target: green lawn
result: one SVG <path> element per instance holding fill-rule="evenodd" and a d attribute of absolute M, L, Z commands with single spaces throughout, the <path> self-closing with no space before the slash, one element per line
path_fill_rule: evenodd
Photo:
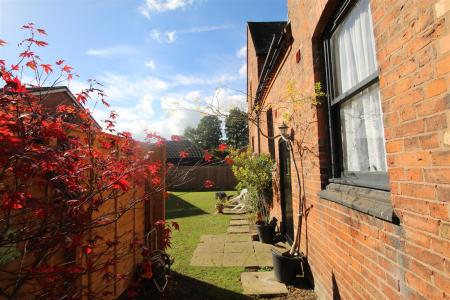
<path fill-rule="evenodd" d="M 240 274 L 245 269 L 241 267 L 198 267 L 190 266 L 190 260 L 195 249 L 200 240 L 200 236 L 204 234 L 224 234 L 229 224 L 229 216 L 214 213 L 215 199 L 215 192 L 179 192 L 175 193 L 171 193 L 166 205 L 166 220 L 179 222 L 180 227 L 180 231 L 173 234 L 172 247 L 168 252 L 176 259 L 172 270 L 183 276 L 189 277 L 198 281 L 208 283 L 205 288 L 203 285 L 200 292 L 201 298 L 206 297 L 210 299 L 236 299 L 240 298 L 238 294 L 242 291 L 240 281 Z M 227 194 L 235 194 L 235 192 L 227 192 Z"/>

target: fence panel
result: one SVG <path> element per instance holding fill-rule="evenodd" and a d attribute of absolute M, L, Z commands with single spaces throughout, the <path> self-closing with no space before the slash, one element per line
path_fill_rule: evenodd
<path fill-rule="evenodd" d="M 167 189 L 174 191 L 199 191 L 206 190 L 204 184 L 206 180 L 211 180 L 214 184 L 213 189 L 218 190 L 233 190 L 237 184 L 237 181 L 230 166 L 226 165 L 227 166 L 181 166 L 174 168 L 168 170 L 167 183 Z"/>

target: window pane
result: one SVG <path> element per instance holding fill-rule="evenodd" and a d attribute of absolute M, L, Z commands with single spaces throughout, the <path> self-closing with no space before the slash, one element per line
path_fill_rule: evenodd
<path fill-rule="evenodd" d="M 350 89 L 369 75 L 373 73 L 377 70 L 377 65 L 371 14 L 368 0 L 360 0 L 345 19 L 338 27 L 331 37 L 332 55 L 335 83 L 335 92 L 339 95 Z"/>
<path fill-rule="evenodd" d="M 343 103 L 340 107 L 340 113 L 344 171 L 365 172 L 386 172 L 387 168 L 384 139 L 384 134 L 378 82 L 360 93 Z"/>

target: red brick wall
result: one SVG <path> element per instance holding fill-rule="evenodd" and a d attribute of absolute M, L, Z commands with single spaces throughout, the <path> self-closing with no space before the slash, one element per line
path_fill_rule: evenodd
<path fill-rule="evenodd" d="M 302 160 L 297 153 L 295 159 L 304 170 L 307 205 L 313 206 L 302 232 L 308 231 L 308 242 L 303 234 L 302 249 L 308 256 L 316 291 L 320 299 L 329 299 L 338 293 L 344 299 L 362 298 L 367 299 L 450 299 L 450 221 L 449 217 L 450 187 L 450 56 L 450 2 L 446 0 L 433 1 L 419 0 L 371 0 L 371 6 L 376 44 L 385 132 L 386 148 L 391 191 L 391 201 L 400 220 L 400 225 L 393 224 L 318 197 L 317 193 L 326 186 L 329 164 L 327 154 L 328 147 L 326 105 L 322 105 L 317 108 L 295 105 L 289 102 L 286 97 L 287 83 L 294 78 L 298 90 L 306 96 L 314 92 L 314 82 L 323 81 L 319 42 L 315 39 L 334 10 L 337 0 L 287 0 L 294 41 L 284 63 L 277 72 L 269 91 L 262 101 L 273 106 L 275 135 L 284 111 L 295 111 L 294 120 L 289 124 L 298 138 L 302 130 L 302 119 L 311 119 L 318 122 L 309 130 L 305 143 L 312 153 Z M 299 195 L 296 174 L 292 172 L 294 216 L 297 212 Z M 275 198 L 273 213 L 280 220 L 279 199 Z M 261 150 L 267 153 L 267 141 L 262 137 Z M 296 64 L 295 54 L 300 49 L 302 60 Z M 257 137 L 255 126 L 251 126 L 250 134 Z M 255 78 L 254 70 L 249 68 L 249 78 Z M 252 79 L 253 92 L 257 85 Z M 249 57 L 252 44 L 249 40 Z M 256 58 L 248 57 L 249 63 Z"/>

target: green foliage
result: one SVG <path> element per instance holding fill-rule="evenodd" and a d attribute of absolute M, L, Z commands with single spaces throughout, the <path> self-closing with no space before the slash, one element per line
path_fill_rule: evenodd
<path fill-rule="evenodd" d="M 200 121 L 197 128 L 187 127 L 184 133 L 184 136 L 200 147 L 204 149 L 213 149 L 217 147 L 220 143 L 222 136 L 221 124 L 221 120 L 216 116 L 204 116 Z"/>
<path fill-rule="evenodd" d="M 237 190 L 248 188 L 250 204 L 254 211 L 260 214 L 264 222 L 268 223 L 269 213 L 272 197 L 272 168 L 274 163 L 268 154 L 255 154 L 250 151 L 240 152 L 236 150 L 232 150 L 230 155 L 234 162 L 232 169 L 235 176 L 238 181 Z"/>
<path fill-rule="evenodd" d="M 225 120 L 225 130 L 227 138 L 227 144 L 232 147 L 240 149 L 248 145 L 248 122 L 247 113 L 246 113 L 238 108 L 232 108 L 229 113 Z"/>
<path fill-rule="evenodd" d="M 185 130 L 183 136 L 193 142 L 198 139 L 196 129 L 190 126 L 187 126 Z"/>

